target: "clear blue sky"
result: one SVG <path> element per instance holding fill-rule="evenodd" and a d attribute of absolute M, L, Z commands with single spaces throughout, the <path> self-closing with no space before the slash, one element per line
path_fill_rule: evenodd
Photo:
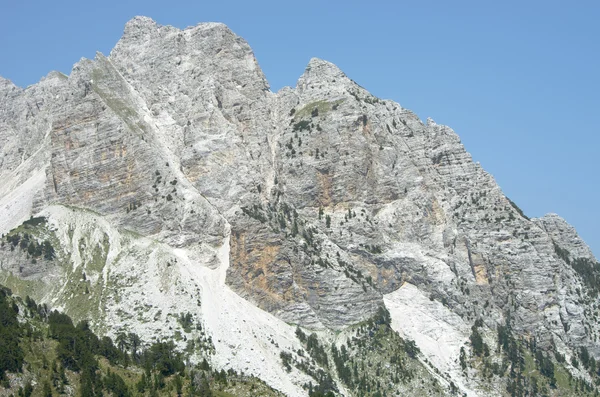
<path fill-rule="evenodd" d="M 598 154 L 600 147 L 600 130 L 597 119 L 600 112 L 600 3 L 596 1 L 412 1 L 224 1 L 72 1 L 15 1 L 3 0 L 0 16 L 0 74 L 21 86 L 32 84 L 53 69 L 69 74 L 73 64 L 82 57 L 93 58 L 97 50 L 107 55 L 121 36 L 125 22 L 135 15 L 147 15 L 159 22 L 183 28 L 204 21 L 222 21 L 250 43 L 274 91 L 286 85 L 294 85 L 311 57 L 319 57 L 335 63 L 353 79 L 379 97 L 395 100 L 424 119 L 430 116 L 437 122 L 451 126 L 460 136 L 467 149 L 496 179 L 506 193 L 532 218 L 554 211 L 574 225 L 596 254 L 600 257 L 600 182 Z"/>

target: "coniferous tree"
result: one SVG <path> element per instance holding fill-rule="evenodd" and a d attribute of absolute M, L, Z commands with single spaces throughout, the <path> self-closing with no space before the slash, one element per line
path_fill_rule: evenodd
<path fill-rule="evenodd" d="M 21 331 L 17 318 L 18 311 L 18 307 L 9 303 L 10 290 L 1 287 L 0 292 L 0 380 L 5 379 L 5 371 L 14 372 L 20 371 L 24 361 L 24 354 L 19 344 L 19 338 Z"/>

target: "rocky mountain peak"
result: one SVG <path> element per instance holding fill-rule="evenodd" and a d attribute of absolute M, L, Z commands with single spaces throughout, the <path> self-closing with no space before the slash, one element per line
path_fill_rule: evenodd
<path fill-rule="evenodd" d="M 320 79 L 324 82 L 331 82 L 337 78 L 343 79 L 348 77 L 334 64 L 330 62 L 317 58 L 311 58 L 305 69 L 304 73 L 300 78 L 301 80 Z"/>
<path fill-rule="evenodd" d="M 0 92 L 8 92 L 17 90 L 21 89 L 15 85 L 11 80 L 4 78 L 0 75 Z"/>
<path fill-rule="evenodd" d="M 151 18 L 144 16 L 135 16 L 125 24 L 124 32 L 122 39 L 138 39 L 145 36 L 151 34 L 159 29 L 159 24 Z"/>
<path fill-rule="evenodd" d="M 361 87 L 349 78 L 346 75 L 339 67 L 332 63 L 318 58 L 312 58 L 307 65 L 304 72 L 297 81 L 296 88 L 297 94 L 303 97 L 305 101 L 311 101 L 325 98 L 336 99 L 342 96 L 346 96 L 352 93 L 363 95 L 370 95 Z"/>
<path fill-rule="evenodd" d="M 488 354 L 494 362 L 504 362 L 496 330 L 501 326 L 536 343 L 537 348 L 571 356 L 583 348 L 600 358 L 600 326 L 595 319 L 600 279 L 591 253 L 572 227 L 555 214 L 530 221 L 503 193 L 492 177 L 475 164 L 452 129 L 429 120 L 425 122 L 393 101 L 380 100 L 346 76 L 336 65 L 314 57 L 296 84 L 273 95 L 248 43 L 220 23 L 203 23 L 183 30 L 161 25 L 146 17 L 135 17 L 126 25 L 124 34 L 111 53 L 77 63 L 68 79 L 56 73 L 23 91 L 0 78 L 0 97 L 0 230 L 7 236 L 0 248 L 0 275 L 15 291 L 64 310 L 77 319 L 92 318 L 91 326 L 107 335 L 136 331 L 144 341 L 176 337 L 181 351 L 193 340 L 205 347 L 191 353 L 195 362 L 205 358 L 218 368 L 231 368 L 258 376 L 293 397 L 307 394 L 302 385 L 317 381 L 319 370 L 351 395 L 353 386 L 321 361 L 322 367 L 282 365 L 282 360 L 307 358 L 302 333 L 307 332 L 329 352 L 363 334 L 372 337 L 373 323 L 392 327 L 395 350 L 401 336 L 414 340 L 413 363 L 433 375 L 449 390 L 451 384 L 469 395 L 489 395 L 488 380 L 476 375 Z M 390 394 L 427 395 L 396 384 Z M 41 259 L 38 239 L 56 255 Z M 502 373 L 495 380 L 496 396 L 506 389 Z M 491 347 L 485 356 L 472 345 L 474 339 Z M 369 362 L 377 362 L 390 356 L 386 350 Z M 589 258 L 572 266 L 572 259 Z M 26 237 L 26 245 L 12 243 Z"/>
<path fill-rule="evenodd" d="M 168 25 L 161 25 L 149 17 L 141 16 L 136 16 L 127 22 L 122 36 L 115 48 L 118 48 L 122 42 L 130 44 L 136 42 L 141 45 L 150 40 L 161 40 L 158 38 L 165 38 L 171 35 L 177 35 L 177 40 L 179 43 L 183 39 L 213 39 L 217 41 L 224 36 L 228 36 L 242 42 L 243 40 L 234 34 L 225 24 L 217 22 L 204 22 L 196 25 L 181 29 Z"/>
<path fill-rule="evenodd" d="M 571 259 L 584 258 L 597 262 L 597 260 L 591 250 L 584 241 L 580 237 L 574 227 L 571 225 L 563 218 L 557 214 L 553 213 L 549 213 L 539 218 L 533 219 L 534 223 L 546 231 L 552 238 L 554 243 L 559 245 L 563 249 L 569 251 Z"/>

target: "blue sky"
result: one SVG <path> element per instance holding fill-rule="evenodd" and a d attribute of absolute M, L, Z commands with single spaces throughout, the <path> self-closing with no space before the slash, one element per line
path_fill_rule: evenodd
<path fill-rule="evenodd" d="M 222 21 L 250 43 L 274 91 L 286 85 L 293 85 L 312 56 L 334 62 L 350 77 L 379 97 L 394 100 L 417 113 L 421 118 L 432 117 L 436 122 L 451 126 L 460 136 L 467 149 L 498 182 L 506 194 L 532 217 L 555 211 L 573 225 L 600 257 L 599 163 L 600 129 L 596 120 L 600 107 L 600 2 L 516 1 L 485 2 L 479 1 L 305 1 L 299 2 L 275 1 L 111 1 L 93 2 L 71 1 L 4 1 L 0 18 L 0 75 L 23 87 L 33 83 L 53 69 L 69 74 L 73 64 L 82 57 L 93 58 L 96 50 L 108 54 L 121 35 L 125 22 L 135 15 L 147 15 L 159 22 L 183 28 L 204 21 Z"/>

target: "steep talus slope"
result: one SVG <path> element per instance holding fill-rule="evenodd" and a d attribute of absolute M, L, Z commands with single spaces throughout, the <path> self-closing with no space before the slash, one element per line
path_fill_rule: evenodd
<path fill-rule="evenodd" d="M 0 179 L 0 230 L 13 239 L 0 250 L 1 280 L 16 291 L 65 310 L 75 318 L 92 317 L 95 330 L 111 335 L 124 330 L 135 330 L 147 340 L 178 335 L 182 350 L 189 336 L 203 346 L 192 358 L 209 357 L 217 366 L 250 372 L 291 395 L 301 395 L 306 382 L 329 383 L 294 354 L 308 348 L 297 336 L 295 325 L 316 331 L 323 343 L 351 345 L 353 328 L 376 317 L 384 305 L 391 314 L 388 324 L 402 336 L 415 340 L 422 353 L 421 361 L 444 387 L 478 396 L 488 385 L 463 366 L 464 349 L 473 349 L 473 333 L 480 332 L 489 347 L 501 340 L 496 328 L 503 325 L 541 349 L 574 357 L 581 348 L 599 356 L 597 315 L 600 268 L 589 249 L 566 222 L 553 214 L 531 221 L 502 192 L 492 177 L 470 158 L 454 131 L 429 119 L 426 123 L 399 104 L 372 96 L 331 63 L 313 58 L 295 86 L 273 94 L 248 44 L 220 23 L 205 23 L 183 30 L 157 24 L 149 18 L 137 17 L 127 23 L 123 37 L 109 55 L 78 62 L 69 77 L 53 72 L 36 85 L 21 89 L 0 79 Z M 330 369 L 340 392 L 360 390 L 359 381 L 343 378 L 344 368 Z M 186 336 L 177 320 L 180 313 L 190 313 L 203 326 Z M 500 349 L 484 360 L 473 354 L 474 367 L 500 361 Z M 296 364 L 289 376 L 278 355 L 287 350 Z M 564 367 L 590 381 L 590 375 L 566 361 Z M 45 248 L 46 241 L 54 247 L 55 256 L 41 259 Z M 44 217 L 38 224 L 21 224 L 32 215 Z M 500 394 L 501 385 L 484 393 Z"/>

